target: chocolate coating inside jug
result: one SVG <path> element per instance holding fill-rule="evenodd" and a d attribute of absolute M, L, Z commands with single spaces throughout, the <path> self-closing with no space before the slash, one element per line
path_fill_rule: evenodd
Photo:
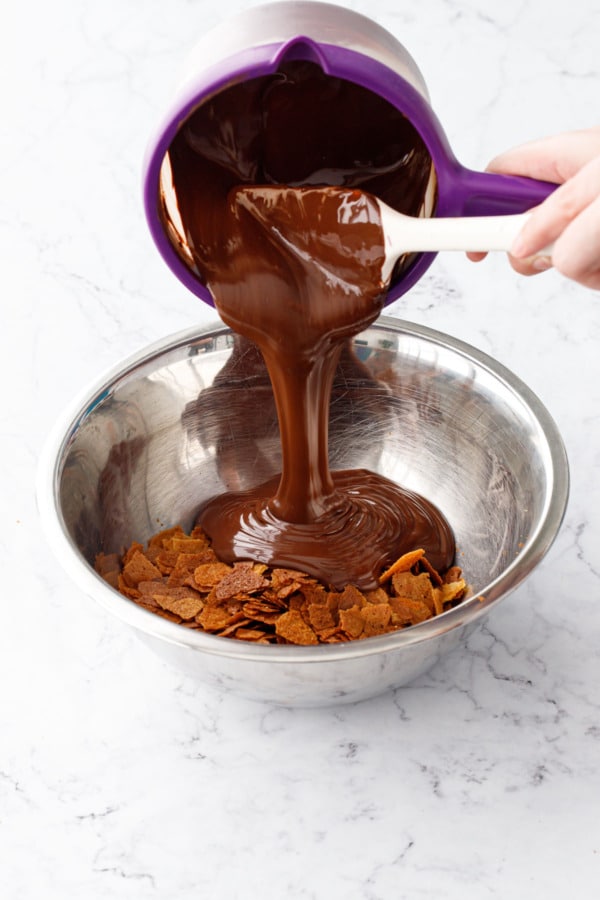
<path fill-rule="evenodd" d="M 350 582 L 363 589 L 375 588 L 381 568 L 404 551 L 424 546 L 432 564 L 443 571 L 452 563 L 455 550 L 451 529 L 434 505 L 376 474 L 362 470 L 330 472 L 328 456 L 328 419 L 331 388 L 343 345 L 374 321 L 382 309 L 386 287 L 381 276 L 385 248 L 378 208 L 372 197 L 351 187 L 387 185 L 397 198 L 396 207 L 415 215 L 422 201 L 424 168 L 414 144 L 407 145 L 408 122 L 399 135 L 386 132 L 394 152 L 380 138 L 390 127 L 388 108 L 379 123 L 372 109 L 358 131 L 355 122 L 363 90 L 332 78 L 333 86 L 313 65 L 290 66 L 280 77 L 231 88 L 196 112 L 180 132 L 169 153 L 173 185 L 186 247 L 200 276 L 208 286 L 224 322 L 260 348 L 272 381 L 282 444 L 282 476 L 253 490 L 217 496 L 201 510 L 198 517 L 222 560 L 251 559 L 304 570 L 339 588 Z M 315 81 L 324 91 L 324 104 L 333 97 L 348 117 L 352 106 L 352 124 L 318 150 L 320 135 L 330 135 L 332 124 L 315 103 Z M 299 111 L 307 129 L 309 99 L 316 116 L 302 142 L 294 114 Z M 279 181 L 295 187 L 273 187 Z"/>
<path fill-rule="evenodd" d="M 435 174 L 429 152 L 414 126 L 395 106 L 371 91 L 344 79 L 327 75 L 314 62 L 290 61 L 273 74 L 235 83 L 205 101 L 188 117 L 171 144 L 162 166 L 159 210 L 166 234 L 186 266 L 205 285 L 207 280 L 206 269 L 223 238 L 216 211 L 231 188 L 241 184 L 282 184 L 292 186 L 328 185 L 360 188 L 376 196 L 406 215 L 433 215 L 437 199 Z M 416 255 L 408 254 L 398 260 L 392 280 L 411 267 Z"/>

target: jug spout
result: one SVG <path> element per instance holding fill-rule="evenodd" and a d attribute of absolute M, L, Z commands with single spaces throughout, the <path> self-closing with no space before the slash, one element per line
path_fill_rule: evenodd
<path fill-rule="evenodd" d="M 278 67 L 286 62 L 295 61 L 300 61 L 311 62 L 317 65 L 326 73 L 328 72 L 328 66 L 326 58 L 321 47 L 317 42 L 310 38 L 305 36 L 297 36 L 288 41 L 280 48 L 274 60 L 274 64 Z"/>

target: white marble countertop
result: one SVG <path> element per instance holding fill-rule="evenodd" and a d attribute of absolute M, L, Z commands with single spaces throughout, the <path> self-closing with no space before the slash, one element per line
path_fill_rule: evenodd
<path fill-rule="evenodd" d="M 447 898 L 596 897 L 600 869 L 600 297 L 550 272 L 529 281 L 516 276 L 500 254 L 475 267 L 461 255 L 444 255 L 392 312 L 460 337 L 497 358 L 527 382 L 545 403 L 562 431 L 571 463 L 571 499 L 562 531 L 542 565 L 456 652 L 409 687 L 358 705 L 313 711 L 269 707 L 211 693 L 169 668 L 75 588 L 47 548 L 38 521 L 33 485 L 39 449 L 56 416 L 80 388 L 119 360 L 166 334 L 215 317 L 174 280 L 155 250 L 145 226 L 140 196 L 141 162 L 146 142 L 164 107 L 178 66 L 197 35 L 246 3 L 179 0 L 79 0 L 12 4 L 2 32 L 3 97 L 1 163 L 2 405 L 0 416 L 2 483 L 1 555 L 3 580 L 0 638 L 0 895 L 7 900 L 198 898 L 365 898 Z M 377 18 L 407 46 L 425 75 L 435 109 L 461 162 L 476 168 L 507 146 L 556 131 L 598 124 L 600 11 L 598 0 L 549 5 L 545 0 L 429 0 L 425 3 L 374 1 L 345 4 Z"/>

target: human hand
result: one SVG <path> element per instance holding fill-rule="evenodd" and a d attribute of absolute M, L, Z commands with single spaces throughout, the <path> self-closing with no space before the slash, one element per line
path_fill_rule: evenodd
<path fill-rule="evenodd" d="M 600 127 L 561 134 L 522 145 L 499 155 L 489 164 L 488 170 L 496 173 L 525 176 L 556 183 L 560 185 L 542 204 L 535 208 L 513 244 L 509 256 L 511 264 L 516 271 L 524 275 L 532 275 L 553 267 L 569 278 L 585 286 L 600 290 Z M 469 257 L 475 261 L 482 260 L 485 254 L 470 253 Z M 554 243 L 551 257 L 543 253 L 544 248 Z"/>

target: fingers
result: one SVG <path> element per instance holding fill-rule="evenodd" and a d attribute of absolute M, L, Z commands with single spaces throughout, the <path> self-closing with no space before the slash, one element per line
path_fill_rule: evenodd
<path fill-rule="evenodd" d="M 534 210 L 512 246 L 509 258 L 512 267 L 520 274 L 530 276 L 553 267 L 569 278 L 594 289 L 600 289 L 600 126 L 592 129 L 562 134 L 529 143 L 508 151 L 495 158 L 488 166 L 489 171 L 504 174 L 515 174 L 556 183 L 560 186 L 539 206 Z M 469 260 L 480 261 L 485 257 L 485 253 L 468 253 Z"/>
<path fill-rule="evenodd" d="M 555 244 L 552 259 L 553 266 L 565 276 L 581 284 L 594 289 L 600 289 L 600 192 L 594 201 L 587 206 L 581 213 L 568 224 Z"/>
<path fill-rule="evenodd" d="M 533 275 L 553 267 L 569 278 L 589 287 L 600 289 L 600 127 L 557 135 L 517 147 L 495 158 L 487 169 L 502 174 L 515 174 L 557 183 L 559 187 L 542 204 L 532 211 L 530 217 L 512 246 L 509 258 L 512 267 L 521 275 Z M 484 258 L 485 254 L 470 253 L 469 258 L 476 262 Z"/>
<path fill-rule="evenodd" d="M 491 161 L 487 168 L 490 171 L 502 174 L 518 174 L 523 176 L 561 184 L 571 178 L 585 165 L 596 156 L 600 155 L 600 127 L 561 134 L 545 138 L 516 147 L 503 153 Z"/>
<path fill-rule="evenodd" d="M 545 202 L 535 209 L 511 248 L 511 265 L 522 274 L 534 274 L 549 267 L 548 255 L 542 252 L 548 245 L 555 243 L 551 256 L 551 264 L 566 276 L 590 287 L 590 281 L 595 283 L 597 271 L 600 265 L 600 155 L 580 169 L 573 177 L 558 188 Z"/>
<path fill-rule="evenodd" d="M 538 252 L 544 247 L 557 240 L 567 226 L 600 195 L 600 154 L 586 164 L 568 181 L 563 184 L 539 206 L 534 210 L 511 248 L 511 253 L 518 258 L 523 258 Z"/>

